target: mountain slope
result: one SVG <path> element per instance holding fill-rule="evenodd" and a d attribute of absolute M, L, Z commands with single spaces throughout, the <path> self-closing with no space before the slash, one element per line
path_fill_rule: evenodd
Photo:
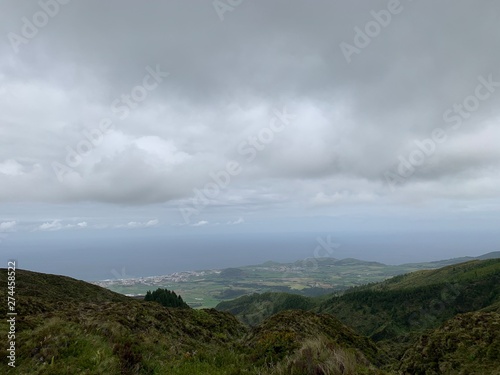
<path fill-rule="evenodd" d="M 498 333 L 493 333 L 499 330 L 498 321 L 500 310 L 500 259 L 476 260 L 445 267 L 437 270 L 421 271 L 395 277 L 379 283 L 353 288 L 340 295 L 321 300 L 310 298 L 294 308 L 310 305 L 314 311 L 333 315 L 346 325 L 354 328 L 358 334 L 369 336 L 377 342 L 378 348 L 390 353 L 393 363 L 385 367 L 388 371 L 403 374 L 473 373 L 478 374 L 495 373 L 500 365 L 500 360 L 496 357 Z M 260 310 L 263 316 L 273 311 L 279 311 L 287 295 L 269 293 L 265 295 L 254 295 L 227 302 L 218 306 L 236 312 L 239 319 L 244 319 L 249 311 L 258 312 L 263 306 L 268 307 Z M 466 358 L 467 347 L 473 345 L 473 339 L 461 334 L 468 329 L 478 333 L 484 340 L 478 340 L 478 348 L 470 352 L 474 354 Z M 435 344 L 427 347 L 428 337 L 437 342 L 451 340 L 455 346 Z M 435 351 L 437 345 L 443 350 L 434 356 L 425 353 Z M 265 322 L 274 322 L 272 317 Z M 399 368 L 399 363 L 404 359 L 404 363 Z M 462 323 L 466 328 L 459 328 Z M 489 330 L 488 335 L 482 330 Z"/>
<path fill-rule="evenodd" d="M 359 288 L 355 288 L 341 296 L 332 298 L 326 301 L 317 309 L 321 312 L 333 314 L 340 319 L 343 323 L 355 328 L 358 332 L 372 337 L 376 340 L 388 339 L 414 331 L 420 331 L 430 328 L 435 328 L 441 323 L 459 313 L 463 313 L 482 309 L 500 301 L 500 259 L 473 261 L 447 267 L 437 270 L 415 272 L 407 275 L 398 276 L 384 282 Z"/>
<path fill-rule="evenodd" d="M 404 374 L 476 374 L 480 375 L 485 374 L 500 375 L 500 314 L 494 313 L 475 312 L 456 316 L 437 329 L 422 335 L 416 343 L 402 357 L 399 371 Z"/>
<path fill-rule="evenodd" d="M 303 296 L 286 293 L 277 293 L 268 292 L 260 294 L 254 294 L 241 297 L 234 300 L 221 302 L 216 306 L 216 310 L 225 311 L 237 316 L 243 323 L 254 326 L 276 313 L 286 310 L 310 310 L 319 305 L 319 299 L 310 298 Z"/>
<path fill-rule="evenodd" d="M 277 314 L 266 320 L 252 331 L 248 337 L 248 344 L 252 347 L 258 348 L 257 351 L 263 351 L 264 359 L 266 354 L 277 355 L 281 354 L 274 351 L 269 352 L 267 346 L 274 344 L 278 341 L 293 348 L 298 347 L 300 343 L 306 340 L 321 337 L 346 349 L 352 349 L 361 353 L 374 364 L 381 364 L 387 359 L 386 354 L 381 351 L 371 340 L 356 333 L 351 329 L 344 325 L 333 316 L 325 314 L 317 314 L 310 312 L 289 310 Z"/>
<path fill-rule="evenodd" d="M 370 336 L 377 340 L 391 338 L 411 332 L 436 327 L 441 323 L 457 314 L 486 308 L 500 300 L 500 259 L 477 260 L 445 267 L 435 270 L 418 271 L 404 275 L 396 276 L 383 282 L 350 289 L 341 295 L 310 298 L 303 297 L 295 303 L 284 303 L 288 299 L 293 300 L 288 293 L 268 293 L 246 296 L 219 304 L 216 308 L 233 313 L 243 322 L 254 325 L 275 313 L 288 309 L 312 310 L 333 315 L 362 334 Z"/>
<path fill-rule="evenodd" d="M 491 252 L 477 257 L 477 259 L 481 260 L 492 259 L 500 258 L 500 251 L 494 251 L 496 252 Z"/>
<path fill-rule="evenodd" d="M 157 373 L 182 374 L 186 371 L 211 374 L 228 373 L 238 368 L 240 357 L 232 354 L 238 342 L 249 330 L 229 314 L 214 310 L 168 309 L 155 302 L 144 302 L 123 296 L 84 282 L 61 276 L 49 275 L 21 270 L 16 271 L 16 294 L 18 310 L 17 322 L 17 366 L 15 370 L 7 366 L 7 357 L 1 356 L 0 365 L 10 370 L 6 373 L 49 374 L 116 374 Z M 6 348 L 7 323 L 4 318 L 0 324 L 2 343 Z M 198 358 L 210 358 L 212 362 L 200 364 L 191 361 L 194 352 Z M 1 268 L 0 273 L 2 284 L 6 279 L 6 270 Z M 4 288 L 0 293 L 1 300 L 6 300 Z M 212 363 L 217 358 L 221 363 Z M 220 366 L 224 366 L 224 370 L 220 372 Z"/>
<path fill-rule="evenodd" d="M 18 270 L 16 274 L 16 296 L 19 315 L 16 316 L 16 368 L 7 367 L 7 356 L 1 356 L 0 363 L 8 374 L 123 374 L 216 375 L 259 374 L 274 375 L 297 374 L 382 374 L 493 373 L 498 370 L 499 352 L 500 260 L 485 260 L 464 263 L 429 272 L 419 272 L 381 283 L 355 288 L 341 296 L 324 299 L 314 299 L 280 293 L 264 296 L 257 308 L 274 299 L 278 302 L 270 313 L 283 309 L 297 308 L 276 313 L 253 328 L 246 326 L 229 313 L 212 309 L 204 310 L 166 308 L 155 302 L 146 302 L 123 296 L 84 282 L 65 277 Z M 4 318 L 0 323 L 1 344 L 7 347 L 8 322 Z M 6 283 L 7 271 L 0 268 L 0 283 Z M 0 290 L 0 299 L 6 300 L 6 287 Z M 247 302 L 259 301 L 259 296 L 250 296 Z M 0 312 L 7 313 L 2 305 Z"/>
<path fill-rule="evenodd" d="M 397 276 L 382 282 L 372 285 L 363 286 L 358 288 L 353 288 L 352 291 L 367 290 L 396 290 L 407 289 L 445 283 L 465 282 L 479 279 L 499 272 L 500 259 L 487 259 L 483 260 L 474 260 L 458 264 L 451 265 L 437 269 L 431 270 L 423 270 Z"/>
<path fill-rule="evenodd" d="M 230 314 L 212 309 L 203 310 L 167 308 L 155 302 L 146 302 L 123 296 L 93 285 L 66 277 L 16 270 L 16 295 L 18 310 L 16 321 L 16 368 L 7 367 L 7 356 L 1 356 L 0 364 L 7 374 L 162 374 L 207 374 L 280 374 L 279 367 L 286 373 L 311 363 L 308 359 L 313 347 L 316 369 L 350 368 L 356 373 L 378 374 L 377 366 L 385 357 L 372 341 L 357 334 L 333 317 L 307 312 L 287 312 L 276 316 L 252 331 Z M 3 347 L 8 347 L 6 340 L 9 326 L 4 318 L 0 323 L 0 335 Z M 6 269 L 0 269 L 0 283 L 6 283 Z M 4 288 L 0 293 L 0 298 L 6 300 L 6 293 Z M 336 361 L 331 360 L 331 353 L 337 354 Z"/>

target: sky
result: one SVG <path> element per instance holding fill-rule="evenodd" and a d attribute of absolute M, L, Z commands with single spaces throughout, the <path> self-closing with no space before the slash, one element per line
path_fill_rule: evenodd
<path fill-rule="evenodd" d="M 0 248 L 4 262 L 12 258 L 32 269 L 88 277 L 102 277 L 122 267 L 119 257 L 129 257 L 128 268 L 143 264 L 140 274 L 148 272 L 141 255 L 153 248 L 167 255 L 178 253 L 169 269 L 210 266 L 311 256 L 317 236 L 335 235 L 342 251 L 332 256 L 347 256 L 391 262 L 445 258 L 500 250 L 500 127 L 500 34 L 498 30 L 500 7 L 493 1 L 270 1 L 233 0 L 140 2 L 136 1 L 48 0 L 19 2 L 11 0 L 0 3 Z M 109 258 L 101 273 L 94 273 L 79 264 L 93 253 Z M 211 241 L 210 263 L 204 258 L 206 241 Z M 53 262 L 63 251 L 66 261 L 55 267 Z M 420 237 L 437 238 L 422 244 L 413 239 Z M 180 248 L 196 254 L 186 258 Z M 231 237 L 230 244 L 223 244 L 224 235 Z M 238 251 L 238 241 L 246 245 Z M 307 238 L 303 243 L 292 238 Z"/>

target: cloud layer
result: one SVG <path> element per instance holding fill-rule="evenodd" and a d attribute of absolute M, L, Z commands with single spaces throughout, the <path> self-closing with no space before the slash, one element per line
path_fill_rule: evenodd
<path fill-rule="evenodd" d="M 493 2 L 445 1 L 401 1 L 397 12 L 365 45 L 347 59 L 340 46 L 344 42 L 356 47 L 358 30 L 367 33 L 388 6 L 387 0 L 367 3 L 280 1 L 244 2 L 221 19 L 211 3 L 108 1 L 58 3 L 59 11 L 31 38 L 25 38 L 26 25 L 41 8 L 37 2 L 0 4 L 1 33 L 4 37 L 0 49 L 0 202 L 37 202 L 75 204 L 79 202 L 97 202 L 116 205 L 144 205 L 155 203 L 190 206 L 196 191 L 213 181 L 211 174 L 225 170 L 229 161 L 235 161 L 243 169 L 210 200 L 210 207 L 313 209 L 338 205 L 419 204 L 439 199 L 457 202 L 499 199 L 500 171 L 499 127 L 500 71 L 498 8 Z M 448 136 L 429 153 L 418 147 L 439 128 Z M 284 108 L 295 117 L 280 132 L 271 130 L 273 118 Z M 491 80 L 488 97 L 473 101 L 481 78 Z M 398 173 L 404 160 L 411 162 L 412 152 L 426 160 L 414 164 L 412 173 Z M 57 220 L 40 223 L 39 230 L 60 230 L 66 225 Z M 129 228 L 155 226 L 155 220 L 122 224 Z M 17 46 L 12 40 L 12 32 L 28 41 Z M 396 174 L 397 187 L 388 183 L 387 171 Z M 192 223 L 200 227 L 209 223 L 199 215 Z M 461 125 L 457 128 L 452 116 L 460 116 Z M 0 230 L 8 230 L 9 222 L 2 222 Z"/>

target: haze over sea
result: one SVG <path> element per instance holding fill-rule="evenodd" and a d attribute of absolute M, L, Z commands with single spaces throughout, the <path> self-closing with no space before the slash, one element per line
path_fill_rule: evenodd
<path fill-rule="evenodd" d="M 8 237 L 1 245 L 9 247 L 9 256 L 18 259 L 20 267 L 50 273 L 61 274 L 89 281 L 96 280 L 161 275 L 181 271 L 231 267 L 256 264 L 270 260 L 282 262 L 290 262 L 313 256 L 318 237 L 326 239 L 330 234 L 333 241 L 341 245 L 331 254 L 335 258 L 340 259 L 349 257 L 392 264 L 438 260 L 464 256 L 476 256 L 499 249 L 499 235 L 470 233 L 464 232 L 459 234 L 420 232 L 379 233 L 329 232 L 265 233 L 201 234 L 166 234 L 154 229 L 145 229 L 132 232 L 117 231 L 101 233 L 89 238 L 85 233 L 73 234 L 70 241 L 59 234 L 42 232 L 31 235 L 29 239 L 13 236 Z"/>

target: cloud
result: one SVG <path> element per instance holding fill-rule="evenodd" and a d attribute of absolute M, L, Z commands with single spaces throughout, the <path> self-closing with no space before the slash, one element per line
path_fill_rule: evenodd
<path fill-rule="evenodd" d="M 339 192 L 335 192 L 335 193 L 331 195 L 327 195 L 322 191 L 320 191 L 312 198 L 311 203 L 315 205 L 331 205 L 337 203 L 341 198 L 342 194 Z"/>
<path fill-rule="evenodd" d="M 15 221 L 10 221 L 6 222 L 0 222 L 0 232 L 8 232 L 13 231 L 17 224 L 17 222 Z"/>
<path fill-rule="evenodd" d="M 500 158 L 492 140 L 498 139 L 500 88 L 479 106 L 420 169 L 395 194 L 386 186 L 383 175 L 415 148 L 415 141 L 427 138 L 435 128 L 449 126 L 442 114 L 474 93 L 480 75 L 499 82 L 500 51 L 490 48 L 500 42 L 497 5 L 493 2 L 473 3 L 461 0 L 452 3 L 406 2 L 402 11 L 348 64 L 339 46 L 343 42 L 353 44 L 356 26 L 362 29 L 374 10 L 387 9 L 387 0 L 360 4 L 345 2 L 316 2 L 312 5 L 299 1 L 251 2 L 226 14 L 223 25 L 210 3 L 198 4 L 195 12 L 187 2 L 153 2 L 113 1 L 107 9 L 98 1 L 72 2 L 72 11 L 63 12 L 16 54 L 8 43 L 0 44 L 0 97 L 0 122 L 3 144 L 0 150 L 0 202 L 62 203 L 76 206 L 84 202 L 111 204 L 115 207 L 184 203 L 213 179 L 213 173 L 223 171 L 230 160 L 238 161 L 244 171 L 223 188 L 207 211 L 237 206 L 256 207 L 264 212 L 278 206 L 287 209 L 380 201 L 404 204 L 445 199 L 500 199 L 500 191 L 491 188 L 500 169 Z M 115 108 L 144 79 L 149 65 L 171 73 L 142 100 L 132 102 L 124 119 Z M 11 2 L 3 2 L 0 22 L 6 30 L 20 31 L 21 19 L 39 11 L 37 3 L 20 7 Z M 266 134 L 275 109 L 286 106 L 297 118 L 278 133 Z M 74 157 L 82 157 L 59 182 L 52 163 L 70 164 Z M 103 118 L 112 121 L 111 131 L 97 141 L 95 132 Z M 249 146 L 259 135 L 273 138 L 254 147 Z M 123 226 L 133 228 L 145 227 L 147 223 L 133 221 Z M 90 142 L 95 142 L 90 151 L 73 154 Z M 57 230 L 57 223 L 48 223 L 45 230 Z M 239 153 L 239 145 L 246 142 L 247 147 Z"/>
<path fill-rule="evenodd" d="M 191 225 L 194 227 L 197 227 L 204 226 L 208 224 L 209 224 L 209 222 L 205 220 L 201 220 Z"/>
<path fill-rule="evenodd" d="M 37 229 L 37 230 L 44 231 L 57 231 L 63 229 L 64 227 L 62 224 L 60 220 L 54 220 L 51 222 L 46 222 L 40 225 Z"/>
<path fill-rule="evenodd" d="M 23 166 L 15 160 L 11 159 L 8 159 L 3 162 L 0 163 L 0 174 L 3 174 L 9 176 L 19 176 L 25 173 L 22 171 L 24 170 Z"/>
<path fill-rule="evenodd" d="M 35 230 L 38 231 L 57 231 L 67 229 L 83 229 L 88 227 L 88 223 L 84 221 L 76 223 L 77 224 L 69 223 L 65 224 L 63 220 L 59 219 L 57 219 L 50 222 L 46 222 L 38 226 Z"/>
<path fill-rule="evenodd" d="M 132 229 L 141 228 L 145 228 L 157 226 L 159 224 L 159 220 L 157 219 L 153 219 L 146 222 L 140 222 L 132 221 L 124 225 L 116 225 L 117 228 L 127 228 Z"/>
<path fill-rule="evenodd" d="M 230 225 L 235 225 L 239 224 L 244 223 L 244 219 L 241 217 L 240 217 L 234 221 L 228 221 L 227 224 Z"/>
<path fill-rule="evenodd" d="M 148 221 L 145 225 L 146 227 L 150 227 L 155 226 L 159 224 L 159 220 L 155 219 Z"/>

